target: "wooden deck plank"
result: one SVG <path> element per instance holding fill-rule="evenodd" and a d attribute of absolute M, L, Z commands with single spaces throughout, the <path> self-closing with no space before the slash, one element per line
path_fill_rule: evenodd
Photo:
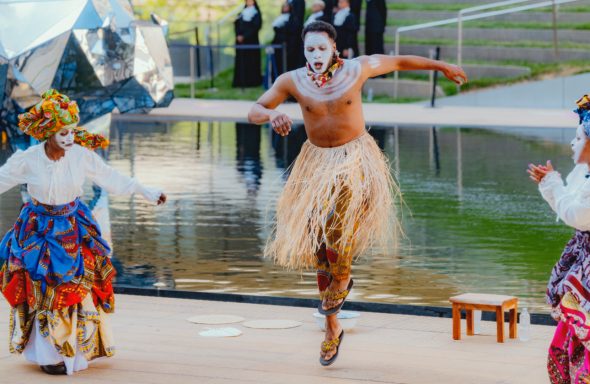
<path fill-rule="evenodd" d="M 165 382 L 232 383 L 429 383 L 541 383 L 548 382 L 545 365 L 547 348 L 553 332 L 553 327 L 532 326 L 532 339 L 526 343 L 508 339 L 503 345 L 495 342 L 495 323 L 482 321 L 482 334 L 452 341 L 451 319 L 370 313 L 363 313 L 356 328 L 345 336 L 338 362 L 328 368 L 321 367 L 317 361 L 322 334 L 311 315 L 315 309 L 234 303 L 119 295 L 113 324 L 118 350 L 115 357 L 92 362 L 88 370 L 76 374 L 72 379 L 77 383 L 161 383 Z M 215 339 L 200 337 L 197 332 L 208 327 L 190 323 L 185 319 L 198 314 L 237 314 L 247 319 L 293 319 L 304 323 L 301 327 L 284 330 L 262 330 L 245 328 L 238 324 L 228 325 L 241 329 L 244 335 L 234 338 Z M 48 383 L 64 380 L 45 375 L 21 356 L 9 356 L 5 346 L 0 353 L 0 383 L 31 382 L 42 380 Z M 8 324 L 4 320 L 0 324 L 0 337 L 6 338 Z M 7 316 L 7 303 L 1 299 L 0 314 Z"/>

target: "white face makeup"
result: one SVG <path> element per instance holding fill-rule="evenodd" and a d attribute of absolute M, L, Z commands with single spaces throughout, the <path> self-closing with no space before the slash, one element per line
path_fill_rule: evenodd
<path fill-rule="evenodd" d="M 67 126 L 58 131 L 55 135 L 55 141 L 59 147 L 67 151 L 73 147 L 74 143 L 74 138 L 75 134 L 74 130 L 74 126 Z"/>
<path fill-rule="evenodd" d="M 576 137 L 571 141 L 571 145 L 573 153 L 573 157 L 574 163 L 579 164 L 581 155 L 583 151 L 588 139 L 585 133 L 582 125 L 579 125 L 576 131 Z"/>
<path fill-rule="evenodd" d="M 311 32 L 306 34 L 304 42 L 304 51 L 305 57 L 310 66 L 315 73 L 320 74 L 326 72 L 332 60 L 334 52 L 333 44 L 325 33 L 319 33 Z"/>

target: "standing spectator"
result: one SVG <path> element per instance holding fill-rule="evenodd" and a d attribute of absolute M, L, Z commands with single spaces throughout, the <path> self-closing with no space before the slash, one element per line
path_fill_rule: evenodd
<path fill-rule="evenodd" d="M 335 12 L 334 10 L 337 6 L 337 0 L 323 0 L 324 4 L 325 4 L 324 11 L 324 20 L 321 20 L 332 24 L 333 24 L 333 19 Z"/>
<path fill-rule="evenodd" d="M 288 70 L 297 69 L 305 65 L 305 59 L 303 51 L 303 43 L 301 36 L 305 19 L 305 0 L 288 0 L 291 7 L 291 13 L 292 21 L 296 29 L 295 29 L 293 37 L 293 42 L 289 48 L 288 53 L 287 64 Z"/>
<path fill-rule="evenodd" d="M 355 57 L 360 55 L 358 40 L 358 35 L 360 31 L 361 11 L 362 4 L 362 0 L 349 0 L 351 12 L 355 17 L 356 23 L 356 32 L 353 49 L 355 53 Z"/>
<path fill-rule="evenodd" d="M 305 22 L 304 27 L 310 24 L 315 21 L 322 21 L 326 22 L 331 23 L 332 20 L 327 18 L 327 16 L 324 11 L 326 7 L 324 1 L 320 0 L 314 0 L 311 6 L 311 11 L 312 13 Z"/>
<path fill-rule="evenodd" d="M 384 35 L 386 26 L 387 14 L 387 10 L 385 0 L 366 0 L 367 4 L 366 9 L 365 36 L 365 55 L 380 54 L 384 54 Z"/>
<path fill-rule="evenodd" d="M 261 54 L 259 49 L 240 49 L 240 45 L 259 45 L 259 38 L 258 34 L 262 24 L 262 18 L 259 7 L 255 0 L 245 0 L 245 7 L 234 22 L 236 37 L 236 48 L 233 87 L 253 87 L 262 85 L 261 66 Z"/>
<path fill-rule="evenodd" d="M 336 42 L 337 48 L 343 58 L 351 58 L 359 53 L 354 50 L 357 43 L 357 21 L 353 13 L 351 12 L 349 0 L 338 0 L 338 10 L 334 16 L 334 24 L 337 34 L 337 38 Z"/>
<path fill-rule="evenodd" d="M 286 1 L 282 6 L 280 15 L 273 21 L 274 37 L 271 44 L 285 45 L 287 52 L 293 50 L 292 46 L 296 44 L 294 36 L 296 33 L 296 27 L 293 20 L 291 5 Z M 275 57 L 276 69 L 272 68 L 272 78 L 273 82 L 283 71 L 283 53 L 282 49 L 275 49 Z"/>

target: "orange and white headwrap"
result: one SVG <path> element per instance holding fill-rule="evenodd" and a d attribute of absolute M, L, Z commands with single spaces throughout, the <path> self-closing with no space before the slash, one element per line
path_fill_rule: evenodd
<path fill-rule="evenodd" d="M 29 111 L 18 116 L 19 120 L 18 126 L 24 132 L 39 141 L 44 141 L 48 139 L 65 127 L 78 125 L 79 119 L 79 109 L 77 103 L 54 89 L 50 89 L 42 94 L 42 100 L 31 108 Z M 105 137 L 99 134 L 93 134 L 80 127 L 74 128 L 75 134 L 74 142 L 89 149 L 104 148 L 108 146 L 109 142 Z"/>

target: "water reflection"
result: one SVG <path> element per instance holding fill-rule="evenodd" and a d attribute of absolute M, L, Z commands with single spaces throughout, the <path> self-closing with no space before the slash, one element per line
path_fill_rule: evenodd
<path fill-rule="evenodd" d="M 236 152 L 237 170 L 242 174 L 249 195 L 256 195 L 260 187 L 260 180 L 262 175 L 263 169 L 260 159 L 261 130 L 255 124 L 240 123 L 236 123 Z"/>
<path fill-rule="evenodd" d="M 544 131 L 547 137 L 538 137 L 538 132 L 525 131 L 515 135 L 506 132 L 469 129 L 374 127 L 369 130 L 389 158 L 403 190 L 405 203 L 412 211 L 404 210 L 403 223 L 407 237 L 397 249 L 362 258 L 354 268 L 355 280 L 353 299 L 410 304 L 447 305 L 448 297 L 459 292 L 474 291 L 519 295 L 533 311 L 546 311 L 543 294 L 550 270 L 572 231 L 557 223 L 524 172 L 527 164 L 551 159 L 564 174 L 572 167 L 568 147 L 554 137 L 568 137 L 574 130 Z M 164 186 L 169 196 L 169 203 L 162 207 L 148 206 L 138 197 L 110 197 L 110 213 L 115 262 L 119 273 L 118 282 L 148 287 L 157 282 L 179 289 L 291 296 L 316 296 L 314 273 L 285 272 L 260 256 L 268 233 L 267 220 L 284 182 L 286 168 L 294 160 L 306 138 L 303 126 L 296 126 L 285 140 L 265 128 L 244 124 L 211 122 L 162 124 L 139 124 L 114 122 L 111 131 L 110 163 L 122 172 L 135 176 L 148 185 Z M 0 197 L 0 229 L 4 231 L 13 224 L 20 207 L 19 192 L 16 188 Z M 0 163 L 8 157 L 8 148 L 0 150 Z"/>

